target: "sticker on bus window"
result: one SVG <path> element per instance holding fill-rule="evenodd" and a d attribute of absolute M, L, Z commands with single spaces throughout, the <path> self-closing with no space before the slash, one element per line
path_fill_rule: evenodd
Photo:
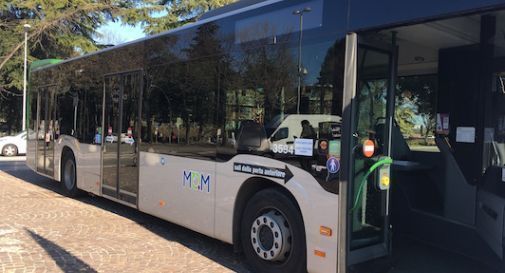
<path fill-rule="evenodd" d="M 329 173 L 334 174 L 338 172 L 340 168 L 340 162 L 334 157 L 330 157 L 327 161 L 326 165 L 328 172 Z"/>
<path fill-rule="evenodd" d="M 282 144 L 273 144 L 271 147 L 273 153 L 284 154 L 294 154 L 294 145 Z"/>
<path fill-rule="evenodd" d="M 375 151 L 375 145 L 374 141 L 370 140 L 366 140 L 363 144 L 363 155 L 368 158 L 372 157 L 374 155 Z"/>
<path fill-rule="evenodd" d="M 449 114 L 445 113 L 437 113 L 436 118 L 436 133 L 438 134 L 445 135 L 449 135 L 450 128 L 449 125 Z"/>
<path fill-rule="evenodd" d="M 329 141 L 329 154 L 333 156 L 339 156 L 340 154 L 340 141 L 338 140 L 333 140 Z"/>

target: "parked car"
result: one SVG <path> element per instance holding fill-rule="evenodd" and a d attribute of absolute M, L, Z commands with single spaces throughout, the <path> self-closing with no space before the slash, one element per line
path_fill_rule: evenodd
<path fill-rule="evenodd" d="M 18 135 L 1 137 L 0 140 L 0 149 L 1 155 L 6 156 L 15 156 L 21 154 L 26 154 L 27 139 L 27 135 L 26 130 L 22 132 L 17 134 Z"/>

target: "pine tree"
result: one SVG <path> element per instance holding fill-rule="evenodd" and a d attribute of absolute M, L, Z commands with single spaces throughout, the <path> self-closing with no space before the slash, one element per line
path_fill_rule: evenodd
<path fill-rule="evenodd" d="M 154 4 L 148 4 L 149 8 L 142 21 L 145 31 L 150 34 L 158 33 L 181 26 L 188 23 L 194 22 L 204 13 L 210 10 L 218 8 L 236 1 L 237 0 L 160 0 Z"/>
<path fill-rule="evenodd" d="M 8 121 L 10 125 L 19 123 L 21 100 L 21 92 L 23 85 L 23 60 L 24 32 L 23 25 L 27 23 L 32 26 L 28 34 L 29 42 L 29 62 L 39 59 L 54 58 L 64 59 L 94 51 L 101 47 L 95 40 L 99 35 L 97 29 L 108 22 L 118 20 L 130 25 L 142 24 L 146 33 L 158 33 L 197 20 L 204 12 L 230 3 L 235 0 L 104 0 L 100 1 L 92 0 L 5 0 L 0 2 L 0 124 L 4 120 Z"/>
<path fill-rule="evenodd" d="M 54 58 L 64 59 L 99 49 L 99 45 L 94 41 L 97 34 L 96 30 L 102 25 L 109 21 L 127 17 L 130 22 L 143 19 L 142 15 L 146 13 L 147 6 L 156 3 L 147 1 L 111 0 L 100 1 L 88 0 L 8 0 L 0 2 L 0 121 L 5 120 L 11 129 L 16 124 L 18 128 L 21 104 L 21 92 L 23 85 L 23 68 L 24 24 L 30 24 L 31 28 L 28 35 L 29 53 L 29 62 L 39 59 Z"/>

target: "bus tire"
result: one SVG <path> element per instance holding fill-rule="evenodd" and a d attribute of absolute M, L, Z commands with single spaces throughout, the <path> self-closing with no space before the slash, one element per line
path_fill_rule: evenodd
<path fill-rule="evenodd" d="M 252 268 L 254 272 L 263 272 L 267 273 L 280 272 L 288 272 L 293 273 L 306 272 L 306 246 L 304 226 L 302 217 L 297 207 L 289 197 L 275 189 L 270 188 L 258 192 L 249 200 L 245 208 L 241 224 L 241 242 L 244 253 L 249 264 Z"/>
<path fill-rule="evenodd" d="M 77 187 L 77 176 L 75 160 L 74 155 L 68 152 L 63 156 L 62 164 L 61 177 L 61 183 L 63 191 L 67 197 L 75 197 L 79 195 L 79 190 Z"/>

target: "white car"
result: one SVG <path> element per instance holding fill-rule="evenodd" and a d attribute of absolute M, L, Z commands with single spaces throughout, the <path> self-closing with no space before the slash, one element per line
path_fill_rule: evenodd
<path fill-rule="evenodd" d="M 1 137 L 0 140 L 0 149 L 1 155 L 6 156 L 15 156 L 21 154 L 26 154 L 27 144 L 27 135 L 26 131 L 24 131 L 14 136 L 9 136 Z"/>

